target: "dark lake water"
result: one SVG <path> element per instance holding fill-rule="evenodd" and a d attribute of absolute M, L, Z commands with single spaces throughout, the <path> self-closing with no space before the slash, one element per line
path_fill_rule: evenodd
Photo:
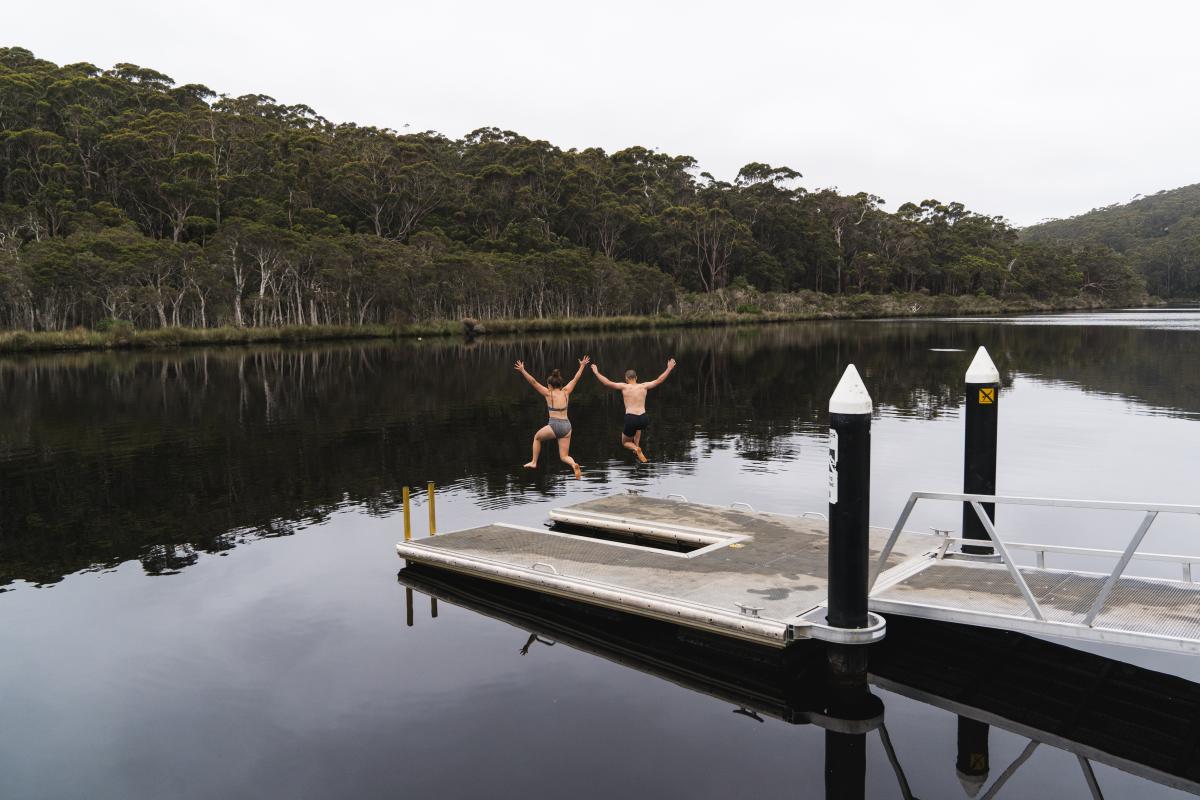
<path fill-rule="evenodd" d="M 855 363 L 874 399 L 872 523 L 890 526 L 911 490 L 961 490 L 962 377 L 976 346 L 987 345 L 1003 375 L 998 492 L 1009 494 L 1200 503 L 1200 312 L 1175 310 L 1004 319 L 846 322 L 629 334 L 64 355 L 0 358 L 0 798 L 465 797 L 823 797 L 827 756 L 840 734 L 746 709 L 741 693 L 821 705 L 772 671 L 770 656 L 712 689 L 713 674 L 732 657 L 715 647 L 712 659 L 654 655 L 681 634 L 635 626 L 625 639 L 626 621 L 600 626 L 593 648 L 546 634 L 522 653 L 530 628 L 443 600 L 432 618 L 429 598 L 417 591 L 411 628 L 393 545 L 400 536 L 399 489 L 437 482 L 439 530 L 500 521 L 539 525 L 550 507 L 628 488 L 789 513 L 825 509 L 826 401 L 846 364 Z M 870 689 L 883 704 L 888 738 L 873 730 L 862 740 L 869 797 L 904 797 L 885 744 L 889 741 L 913 797 L 966 797 L 957 767 L 961 732 L 949 668 L 943 685 L 938 656 L 918 668 L 904 661 L 941 645 L 898 632 L 878 663 L 908 677 Z M 511 368 L 520 357 L 540 376 L 555 365 L 566 371 L 586 352 L 613 378 L 630 365 L 648 378 L 674 355 L 680 368 L 651 398 L 646 466 L 619 447 L 620 399 L 587 376 L 570 404 L 582 482 L 550 456 L 534 474 L 520 469 L 544 405 Z M 1042 728 L 991 727 L 981 797 L 1008 772 L 998 797 L 1093 797 L 1075 752 L 1050 742 L 1028 752 L 1031 732 L 1060 726 L 1064 714 L 1030 702 Z M 1137 517 L 1001 508 L 997 523 L 1066 544 L 1121 546 Z M 1186 793 L 1138 766 L 1154 761 L 1157 744 L 1121 767 L 1093 760 L 1094 778 L 1106 797 L 1172 798 Z M 1078 658 L 1122 676 L 1125 662 L 1188 682 L 1200 681 L 1200 658 L 1094 646 Z M 1152 531 L 1147 549 L 1200 554 L 1200 519 L 1162 520 Z M 1112 736 L 1149 742 L 1137 705 L 1126 701 Z M 961 646 L 981 653 L 1041 646 L 992 638 Z M 947 508 L 913 521 L 957 527 L 957 509 Z M 1174 740 L 1200 737 L 1200 719 L 1187 718 Z M 424 536 L 425 505 L 416 506 L 414 526 Z M 1038 684 L 1035 672 L 1011 686 Z M 987 662 L 1003 674 L 1005 656 Z"/>

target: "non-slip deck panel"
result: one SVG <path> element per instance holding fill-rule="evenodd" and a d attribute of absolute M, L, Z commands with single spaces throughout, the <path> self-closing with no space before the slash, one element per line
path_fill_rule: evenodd
<path fill-rule="evenodd" d="M 901 581 L 872 594 L 872 601 L 910 604 L 918 617 L 920 608 L 952 608 L 966 615 L 1013 617 L 1032 620 L 1033 615 L 1011 575 L 1002 565 L 967 562 L 940 561 Z M 1200 642 L 1200 585 L 1132 577 L 1121 577 L 1093 624 L 1096 628 Z M 1081 625 L 1107 577 L 1022 566 L 1020 571 L 1047 621 Z"/>
<path fill-rule="evenodd" d="M 782 620 L 818 606 L 825 596 L 824 563 L 825 551 L 811 534 L 799 540 L 793 553 L 751 542 L 738 549 L 725 548 L 693 559 L 685 559 L 656 550 L 616 546 L 599 540 L 496 526 L 489 526 L 423 540 L 423 545 L 459 554 L 471 555 L 533 570 L 535 563 L 550 565 L 559 575 L 726 609 L 736 609 L 736 602 L 763 608 L 760 615 Z"/>
<path fill-rule="evenodd" d="M 632 518 L 638 520 L 712 531 L 730 535 L 786 535 L 794 532 L 825 535 L 827 523 L 819 517 L 799 517 L 751 511 L 740 508 L 726 508 L 631 494 L 615 494 L 563 507 L 561 511 L 582 512 Z"/>
<path fill-rule="evenodd" d="M 723 546 L 690 558 L 649 548 L 621 546 L 590 538 L 495 525 L 430 537 L 421 546 L 733 612 L 739 605 L 757 607 L 759 618 L 788 621 L 823 604 L 827 594 L 828 540 L 825 521 L 726 509 L 624 494 L 568 507 L 750 536 L 735 546 Z M 889 567 L 920 551 L 926 542 L 906 536 L 892 554 Z M 872 553 L 877 555 L 885 537 L 872 537 Z"/>

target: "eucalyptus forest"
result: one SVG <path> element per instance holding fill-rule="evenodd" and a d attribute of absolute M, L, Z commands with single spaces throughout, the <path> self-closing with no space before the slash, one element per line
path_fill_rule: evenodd
<path fill-rule="evenodd" d="M 1053 220 L 1022 230 L 1022 238 L 1030 241 L 1088 243 L 1106 246 L 1123 255 L 1144 278 L 1151 294 L 1168 299 L 1200 299 L 1200 183 L 1158 192 L 1149 196 L 1137 196 L 1127 203 L 1103 207 L 1069 219 Z"/>
<path fill-rule="evenodd" d="M 410 133 L 329 121 L 305 105 L 287 105 L 262 94 L 228 97 L 135 64 L 57 66 L 19 47 L 0 48 L 0 328 L 46 331 L 129 324 L 142 328 L 173 327 L 396 324 L 427 320 L 674 314 L 682 298 L 728 291 L 965 295 L 1039 299 L 1089 297 L 1100 304 L 1141 300 L 1145 283 L 1126 255 L 1099 241 L 1023 240 L 1005 218 L 972 212 L 959 203 L 929 199 L 899 204 L 892 213 L 875 194 L 804 188 L 802 173 L 791 167 L 749 162 L 728 182 L 703 171 L 694 158 L 635 146 L 609 153 L 597 148 L 569 149 L 488 126 L 454 139 L 433 131 Z"/>

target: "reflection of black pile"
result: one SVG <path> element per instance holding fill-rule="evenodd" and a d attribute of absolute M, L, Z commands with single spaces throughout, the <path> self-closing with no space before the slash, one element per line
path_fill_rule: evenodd
<path fill-rule="evenodd" d="M 1163 784 L 1200 794 L 1200 685 L 1018 634 L 893 617 L 885 641 L 870 650 L 870 681 L 877 686 L 959 715 L 959 774 L 966 781 L 987 779 L 987 728 L 990 724 Z M 407 586 L 518 627 L 545 640 L 559 642 L 727 702 L 748 716 L 769 716 L 796 724 L 813 723 L 834 731 L 868 730 L 877 720 L 855 722 L 830 717 L 823 645 L 813 641 L 778 650 L 413 564 L 401 571 L 399 580 Z"/>

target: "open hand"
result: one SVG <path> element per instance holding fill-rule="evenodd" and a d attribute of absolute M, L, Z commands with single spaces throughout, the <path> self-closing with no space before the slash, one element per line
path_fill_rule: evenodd
<path fill-rule="evenodd" d="M 580 368 L 587 366 L 591 361 L 590 357 L 586 354 L 583 358 L 579 359 Z"/>
<path fill-rule="evenodd" d="M 517 360 L 515 363 L 515 369 L 519 372 L 525 372 L 525 367 L 523 360 Z"/>

